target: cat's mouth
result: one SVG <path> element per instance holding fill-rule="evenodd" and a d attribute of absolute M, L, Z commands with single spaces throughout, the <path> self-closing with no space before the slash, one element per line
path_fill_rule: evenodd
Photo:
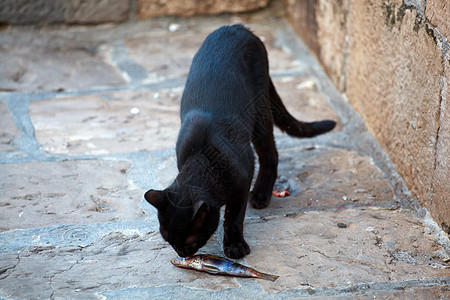
<path fill-rule="evenodd" d="M 175 248 L 174 246 L 174 250 L 178 253 L 177 254 L 182 257 L 186 257 L 194 255 L 197 252 L 199 248 L 190 247 L 186 247 L 179 249 L 181 248 Z"/>

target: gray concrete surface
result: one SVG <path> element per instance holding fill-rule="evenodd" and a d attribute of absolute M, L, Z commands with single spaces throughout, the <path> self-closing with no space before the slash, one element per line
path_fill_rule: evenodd
<path fill-rule="evenodd" d="M 450 251 L 448 238 L 411 196 L 385 154 L 366 130 L 360 118 L 333 87 L 316 62 L 285 21 L 265 12 L 250 15 L 184 19 L 169 18 L 92 27 L 3 27 L 0 35 L 0 299 L 163 299 L 168 298 L 249 299 L 326 298 L 398 298 L 441 299 L 450 298 Z M 276 130 L 276 140 L 280 155 L 279 174 L 286 177 L 292 190 L 291 197 L 273 199 L 269 208 L 260 211 L 248 208 L 244 234 L 253 252 L 239 262 L 281 277 L 275 282 L 219 276 L 175 268 L 169 260 L 177 255 L 159 234 L 155 210 L 141 199 L 147 188 L 164 188 L 176 175 L 174 147 L 179 124 L 178 107 L 191 58 L 207 34 L 221 25 L 243 21 L 265 41 L 268 50 L 272 77 L 287 107 L 295 116 L 306 121 L 329 118 L 340 122 L 334 132 L 311 139 L 293 139 Z M 223 256 L 222 247 L 223 232 L 220 226 L 217 232 L 200 252 Z"/>

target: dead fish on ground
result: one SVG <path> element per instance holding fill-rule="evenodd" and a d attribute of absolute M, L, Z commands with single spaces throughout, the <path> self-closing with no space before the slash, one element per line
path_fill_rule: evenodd
<path fill-rule="evenodd" d="M 216 275 L 224 275 L 256 278 L 268 280 L 275 282 L 280 276 L 272 275 L 268 274 L 257 271 L 254 269 L 229 260 L 228 259 L 210 255 L 202 254 L 188 257 L 179 257 L 171 260 L 171 263 L 177 267 L 192 269 L 200 271 L 204 271 Z"/>

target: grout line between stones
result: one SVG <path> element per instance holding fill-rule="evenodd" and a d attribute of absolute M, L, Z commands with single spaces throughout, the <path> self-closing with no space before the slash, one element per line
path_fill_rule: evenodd
<path fill-rule="evenodd" d="M 140 79 L 146 79 L 139 75 L 133 76 L 131 77 L 136 81 L 129 84 L 117 87 L 100 87 L 84 90 L 65 91 L 61 92 L 53 91 L 44 91 L 34 92 L 22 91 L 4 92 L 0 93 L 3 99 L 7 102 L 13 102 L 19 99 L 28 98 L 28 104 L 32 102 L 76 96 L 91 95 L 96 95 L 120 91 L 130 91 L 143 90 L 158 91 L 164 89 L 184 88 L 186 78 L 182 77 L 169 78 L 164 80 L 152 83 L 143 83 Z M 272 78 L 280 78 L 294 76 L 306 76 L 312 74 L 308 71 L 304 70 L 284 70 L 271 73 Z M 126 71 L 126 69 L 120 69 L 120 71 Z"/>
<path fill-rule="evenodd" d="M 28 108 L 30 103 L 29 97 L 14 97 L 14 99 L 7 100 L 7 105 L 10 111 L 10 114 L 15 124 L 19 131 L 19 137 L 14 140 L 15 144 L 30 157 L 36 157 L 40 156 L 40 150 L 39 145 L 35 137 L 34 125 L 33 125 L 30 117 L 28 112 Z"/>

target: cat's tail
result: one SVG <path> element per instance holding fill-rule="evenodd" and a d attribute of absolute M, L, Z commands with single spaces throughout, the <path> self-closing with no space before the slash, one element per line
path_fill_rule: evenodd
<path fill-rule="evenodd" d="M 288 135 L 296 137 L 311 137 L 331 131 L 335 126 L 336 122 L 331 120 L 327 120 L 312 122 L 302 122 L 296 119 L 287 111 L 272 82 L 272 80 L 270 80 L 269 96 L 271 104 L 271 109 L 274 120 L 275 125 L 288 134 Z"/>

